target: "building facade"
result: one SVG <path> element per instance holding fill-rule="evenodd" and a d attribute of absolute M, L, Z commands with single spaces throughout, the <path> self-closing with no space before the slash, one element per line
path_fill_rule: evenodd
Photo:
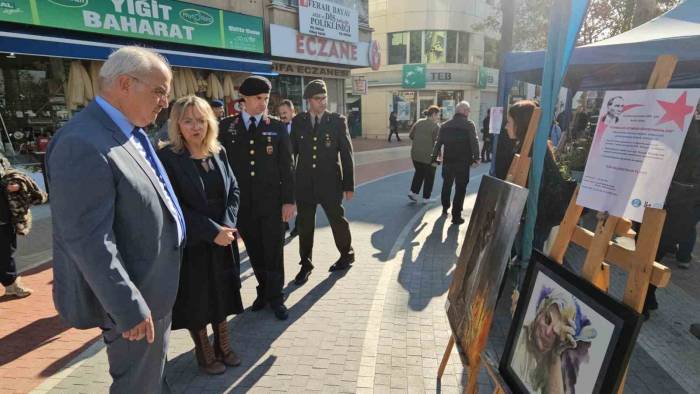
<path fill-rule="evenodd" d="M 171 100 L 190 93 L 210 99 L 217 98 L 224 99 L 233 113 L 236 93 L 214 97 L 208 90 L 214 77 L 222 84 L 227 77 L 237 86 L 243 78 L 252 74 L 273 75 L 272 65 L 265 47 L 264 7 L 260 1 L 177 1 L 173 0 L 113 2 L 109 1 L 63 0 L 41 1 L 17 0 L 0 3 L 0 130 L 6 154 L 20 153 L 30 155 L 42 149 L 38 140 L 48 138 L 76 113 L 86 106 L 99 92 L 97 78 L 102 62 L 115 50 L 125 45 L 139 45 L 151 48 L 166 57 L 177 75 L 187 75 L 189 81 L 178 88 L 171 87 Z M 162 111 L 156 126 L 161 125 L 167 117 L 167 111 Z"/>
<path fill-rule="evenodd" d="M 270 109 L 273 114 L 277 103 L 284 99 L 291 99 L 298 111 L 305 110 L 306 104 L 302 98 L 303 88 L 311 80 L 321 78 L 326 82 L 328 91 L 328 107 L 330 111 L 349 114 L 345 91 L 345 83 L 350 80 L 352 68 L 367 67 L 369 64 L 369 53 L 372 29 L 369 24 L 367 0 L 271 0 L 266 7 L 265 22 L 269 34 L 268 45 L 273 65 L 273 71 L 280 74 L 272 78 L 273 88 L 271 96 Z"/>
<path fill-rule="evenodd" d="M 495 105 L 498 72 L 495 68 L 498 49 L 498 39 L 489 35 L 479 26 L 494 10 L 487 0 L 450 0 L 440 1 L 418 0 L 369 0 L 369 22 L 375 29 L 373 38 L 379 42 L 380 66 L 377 71 L 369 68 L 353 70 L 352 76 L 361 85 L 367 83 L 367 94 L 360 94 L 363 135 L 370 138 L 387 137 L 390 111 L 396 110 L 401 131 L 407 131 L 429 105 L 441 106 L 443 119 L 451 118 L 456 104 L 463 100 L 469 101 L 472 107 L 472 120 L 478 122 L 484 118 L 489 107 Z"/>

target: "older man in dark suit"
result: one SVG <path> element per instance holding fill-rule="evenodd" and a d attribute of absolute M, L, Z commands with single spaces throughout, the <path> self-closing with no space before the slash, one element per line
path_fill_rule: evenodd
<path fill-rule="evenodd" d="M 113 53 L 102 67 L 100 73 L 101 94 L 56 134 L 47 152 L 48 176 L 51 189 L 54 247 L 54 302 L 60 314 L 71 326 L 83 329 L 101 326 L 107 349 L 113 392 L 159 392 L 167 388 L 163 375 L 170 329 L 171 313 L 177 292 L 180 261 L 185 229 L 183 215 L 164 169 L 142 128 L 152 123 L 160 111 L 168 106 L 168 95 L 172 72 L 165 60 L 155 52 L 139 47 L 124 47 Z"/>

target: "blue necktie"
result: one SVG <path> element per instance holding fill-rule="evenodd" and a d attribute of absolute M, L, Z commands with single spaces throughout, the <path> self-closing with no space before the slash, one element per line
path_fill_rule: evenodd
<path fill-rule="evenodd" d="M 132 133 L 144 150 L 149 163 L 162 184 L 164 185 L 165 189 L 168 194 L 177 213 L 178 224 L 181 230 L 182 237 L 181 242 L 184 238 L 186 229 L 183 214 L 171 184 L 162 165 L 157 157 L 155 152 L 148 138 L 141 128 L 135 127 Z"/>

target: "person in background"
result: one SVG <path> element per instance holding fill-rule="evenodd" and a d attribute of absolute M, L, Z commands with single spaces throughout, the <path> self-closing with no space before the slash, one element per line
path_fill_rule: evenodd
<path fill-rule="evenodd" d="M 288 311 L 284 303 L 283 289 L 284 285 L 284 222 L 288 222 L 294 214 L 294 169 L 289 136 L 283 123 L 266 115 L 271 87 L 270 80 L 260 76 L 249 76 L 242 83 L 238 91 L 246 105 L 239 115 L 228 117 L 221 121 L 219 139 L 226 150 L 228 158 L 240 188 L 240 207 L 238 219 L 238 228 L 245 244 L 258 285 L 256 298 L 251 307 L 252 312 L 260 311 L 269 305 L 278 320 L 288 319 Z"/>
<path fill-rule="evenodd" d="M 667 253 L 675 253 L 676 262 L 679 268 L 688 269 L 693 259 L 692 252 L 697 240 L 697 224 L 700 219 L 700 105 L 697 106 L 680 153 L 679 158 L 666 199 L 664 207 L 667 213 L 662 232 L 656 257 L 656 261 L 661 261 Z M 650 311 L 658 308 L 658 303 L 655 295 L 656 287 L 650 284 L 647 294 L 643 311 L 645 318 L 649 318 Z"/>
<path fill-rule="evenodd" d="M 390 122 L 389 129 L 389 133 L 388 142 L 391 142 L 391 138 L 394 133 L 396 136 L 397 141 L 401 141 L 401 140 L 398 133 L 398 125 L 397 114 L 395 110 L 392 110 L 389 117 L 389 124 Z"/>
<path fill-rule="evenodd" d="M 584 134 L 589 125 L 590 118 L 586 111 L 585 107 L 582 105 L 578 107 L 578 108 L 574 116 L 573 122 L 573 126 L 570 127 L 571 131 L 571 137 L 570 141 L 574 141 L 584 136 Z"/>
<path fill-rule="evenodd" d="M 240 366 L 240 359 L 230 347 L 227 316 L 243 312 L 240 290 L 240 261 L 236 238 L 236 230 L 239 201 L 239 189 L 225 151 L 218 141 L 218 122 L 209 104 L 204 99 L 191 95 L 178 99 L 172 106 L 170 117 L 169 142 L 161 146 L 158 154 L 172 183 L 176 195 L 182 207 L 187 228 L 187 234 L 181 269 L 178 293 L 173 311 L 173 329 L 187 329 L 194 341 L 196 359 L 201 370 L 208 374 L 222 374 L 227 366 Z M 206 327 L 210 323 L 214 333 L 214 348 L 209 341 Z"/>
<path fill-rule="evenodd" d="M 533 248 L 541 250 L 552 228 L 560 223 L 562 219 L 576 185 L 572 182 L 565 181 L 560 173 L 552 152 L 548 147 L 545 155 L 538 204 L 533 243 Z M 510 154 L 495 158 L 505 162 L 497 168 L 505 168 L 505 172 L 496 174 L 498 178 L 505 179 L 515 153 L 519 152 L 526 135 L 528 126 L 534 109 L 538 106 L 534 101 L 526 100 L 521 100 L 512 105 L 508 110 L 506 126 L 506 132 L 512 143 L 512 150 Z"/>
<path fill-rule="evenodd" d="M 442 214 L 447 215 L 450 205 L 450 197 L 453 184 L 455 185 L 455 192 L 452 204 L 452 223 L 458 225 L 464 223 L 461 213 L 469 179 L 470 167 L 475 167 L 479 165 L 479 147 L 474 123 L 468 118 L 470 113 L 470 104 L 466 101 L 462 101 L 455 107 L 455 114 L 452 119 L 442 124 L 439 130 L 439 134 L 431 158 L 432 162 L 436 162 L 444 145 L 442 168 L 443 185 L 441 195 L 441 200 L 443 208 Z"/>
<path fill-rule="evenodd" d="M 349 223 L 345 216 L 342 200 L 350 201 L 354 195 L 354 163 L 352 145 L 345 116 L 327 111 L 327 89 L 324 80 L 313 80 L 308 83 L 304 90 L 308 111 L 299 114 L 293 120 L 291 139 L 293 151 L 296 158 L 296 194 L 298 209 L 299 248 L 301 269 L 295 278 L 295 284 L 302 285 L 306 282 L 313 269 L 312 258 L 314 239 L 316 211 L 320 203 L 328 219 L 336 246 L 340 254 L 339 258 L 328 270 L 332 272 L 348 269 L 355 260 Z"/>
<path fill-rule="evenodd" d="M 415 170 L 408 196 L 411 201 L 418 202 L 418 193 L 423 189 L 422 203 L 429 202 L 432 192 L 435 173 L 435 167 L 432 162 L 431 156 L 438 136 L 439 128 L 438 123 L 440 115 L 440 108 L 432 104 L 424 113 L 425 117 L 417 121 L 412 127 L 410 131 L 409 136 L 412 141 L 411 152 L 411 156 Z"/>
<path fill-rule="evenodd" d="M 222 100 L 214 99 L 216 100 L 212 100 L 210 104 L 214 114 L 218 122 L 220 122 L 225 116 L 225 105 L 223 101 Z"/>
<path fill-rule="evenodd" d="M 491 161 L 492 148 L 490 130 L 490 108 L 487 114 L 482 123 L 482 128 L 481 130 L 483 142 L 481 152 L 481 161 L 487 163 Z"/>
<path fill-rule="evenodd" d="M 23 284 L 17 272 L 14 256 L 17 246 L 17 234 L 27 235 L 31 227 L 31 217 L 29 213 L 29 206 L 46 202 L 46 195 L 31 178 L 23 173 L 12 168 L 10 162 L 4 155 L 0 154 L 0 282 L 5 289 L 5 296 L 12 296 L 18 298 L 23 298 L 32 294 L 33 290 Z"/>
<path fill-rule="evenodd" d="M 164 373 L 171 324 L 171 314 L 178 290 L 180 260 L 186 232 L 184 217 L 167 175 L 143 129 L 153 123 L 158 113 L 167 106 L 172 77 L 171 68 L 160 54 L 142 47 L 125 46 L 112 53 L 99 71 L 100 95 L 56 133 L 49 146 L 46 159 L 50 189 L 53 232 L 53 295 L 56 308 L 61 316 L 70 326 L 80 328 L 102 327 L 112 382 L 110 391 L 118 393 L 158 393 L 169 389 Z"/>
<path fill-rule="evenodd" d="M 291 134 L 292 120 L 296 114 L 294 105 L 292 101 L 288 99 L 284 99 L 278 104 L 277 111 L 281 121 L 285 124 L 286 130 L 288 134 Z M 290 232 L 290 236 L 293 237 L 299 234 L 295 222 L 295 226 Z M 289 222 L 285 222 L 285 232 L 290 230 Z"/>

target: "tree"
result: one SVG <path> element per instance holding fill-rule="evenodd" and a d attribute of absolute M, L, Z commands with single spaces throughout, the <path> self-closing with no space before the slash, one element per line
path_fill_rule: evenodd
<path fill-rule="evenodd" d="M 578 45 L 585 45 L 605 39 L 621 33 L 641 24 L 673 8 L 681 0 L 590 0 L 589 11 L 580 31 Z M 536 50 L 545 48 L 547 35 L 550 10 L 552 6 L 557 6 L 555 0 L 517 0 L 515 16 L 513 50 Z M 499 2 L 494 2 L 492 15 L 473 27 L 477 30 L 494 33 L 500 30 L 501 23 L 500 6 Z"/>

